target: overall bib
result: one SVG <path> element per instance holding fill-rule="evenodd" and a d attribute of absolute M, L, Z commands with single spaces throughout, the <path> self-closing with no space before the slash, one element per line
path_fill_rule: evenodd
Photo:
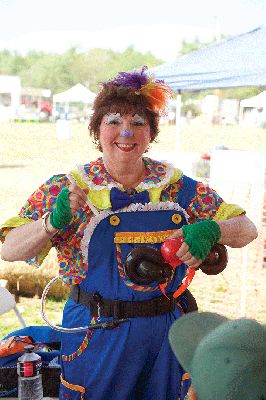
<path fill-rule="evenodd" d="M 171 325 L 182 313 L 182 308 L 176 305 L 175 311 L 150 317 L 139 317 L 131 318 L 114 329 L 99 329 L 88 332 L 84 339 L 84 332 L 72 334 L 62 334 L 62 379 L 60 399 L 123 400 L 175 400 L 184 399 L 190 381 L 179 364 L 171 350 L 168 340 L 168 332 Z M 124 263 L 129 252 L 136 246 L 148 246 L 160 249 L 161 243 L 172 233 L 187 223 L 185 212 L 178 204 L 169 202 L 154 205 L 150 203 L 144 206 L 134 204 L 120 212 L 103 211 L 91 220 L 84 234 L 82 250 L 89 266 L 86 277 L 80 285 L 81 290 L 91 294 L 98 293 L 105 299 L 117 299 L 131 302 L 148 300 L 163 295 L 157 282 L 146 285 L 140 285 L 130 281 L 125 274 Z M 88 307 L 68 299 L 64 311 L 63 326 L 69 328 L 89 325 L 93 320 Z M 166 294 L 175 291 L 182 281 L 186 273 L 186 266 L 182 264 L 175 271 L 165 287 Z M 110 317 L 98 317 L 97 322 L 114 319 Z"/>

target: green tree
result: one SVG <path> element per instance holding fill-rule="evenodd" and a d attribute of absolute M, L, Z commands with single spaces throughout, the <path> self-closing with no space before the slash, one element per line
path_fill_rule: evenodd
<path fill-rule="evenodd" d="M 0 74 L 19 75 L 21 78 L 23 87 L 47 88 L 51 89 L 52 93 L 57 93 L 67 89 L 78 83 L 82 83 L 93 91 L 98 91 L 99 83 L 114 76 L 119 71 L 126 71 L 146 65 L 152 67 L 161 64 L 163 61 L 153 56 L 151 52 L 142 53 L 135 50 L 133 46 L 130 46 L 122 52 L 116 52 L 110 49 L 102 49 L 96 48 L 84 53 L 79 52 L 78 48 L 74 47 L 62 54 L 55 54 L 32 51 L 26 55 L 22 56 L 15 52 L 10 52 L 6 50 L 0 52 Z"/>
<path fill-rule="evenodd" d="M 189 53 L 200 49 L 209 45 L 216 42 L 217 41 L 216 38 L 214 38 L 209 41 L 205 42 L 201 42 L 197 36 L 193 41 L 189 41 L 183 40 L 181 43 L 181 48 L 178 54 L 178 56 L 181 56 Z"/>
<path fill-rule="evenodd" d="M 26 67 L 25 62 L 25 58 L 17 53 L 18 52 L 11 52 L 7 50 L 4 50 L 0 52 L 0 74 L 7 75 L 19 75 L 22 70 Z"/>
<path fill-rule="evenodd" d="M 261 91 L 266 90 L 266 87 L 241 87 L 239 88 L 231 88 L 220 90 L 219 91 L 219 97 L 224 98 L 231 98 L 239 100 L 255 96 L 261 92 Z"/>

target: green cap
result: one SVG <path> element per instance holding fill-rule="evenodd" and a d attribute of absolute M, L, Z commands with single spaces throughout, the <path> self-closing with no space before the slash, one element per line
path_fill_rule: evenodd
<path fill-rule="evenodd" d="M 242 319 L 232 320 L 215 313 L 205 312 L 201 313 L 193 312 L 183 316 L 174 323 L 170 329 L 169 338 L 171 346 L 177 358 L 185 370 L 191 374 L 193 386 L 197 392 L 198 400 L 266 400 L 266 327 L 251 319 Z"/>

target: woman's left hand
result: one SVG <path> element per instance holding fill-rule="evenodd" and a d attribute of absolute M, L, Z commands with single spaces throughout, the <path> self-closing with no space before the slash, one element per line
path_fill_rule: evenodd
<path fill-rule="evenodd" d="M 200 259 L 197 260 L 190 252 L 189 247 L 183 240 L 183 242 L 176 254 L 179 259 L 191 268 L 198 268 L 201 263 L 202 265 L 202 260 Z M 178 229 L 174 234 L 168 237 L 168 239 L 172 238 L 176 238 L 183 237 L 183 234 L 182 229 Z"/>
<path fill-rule="evenodd" d="M 197 222 L 193 224 L 184 225 L 181 229 L 177 230 L 175 234 L 171 237 L 178 237 L 183 236 L 184 240 L 180 248 L 176 253 L 180 260 L 192 268 L 196 268 L 205 260 L 209 253 L 213 245 L 217 243 L 221 237 L 221 233 L 219 225 L 215 221 L 211 220 L 202 220 L 204 221 Z"/>

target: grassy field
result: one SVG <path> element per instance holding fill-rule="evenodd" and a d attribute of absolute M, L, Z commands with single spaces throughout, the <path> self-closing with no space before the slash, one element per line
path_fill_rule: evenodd
<path fill-rule="evenodd" d="M 17 305 L 18 309 L 22 316 L 27 326 L 41 325 L 45 324 L 41 316 L 41 300 L 37 298 L 20 297 L 19 301 Z M 0 340 L 8 334 L 13 331 L 21 328 L 20 323 L 13 309 L 0 317 Z M 45 309 L 47 317 L 52 324 L 56 325 L 61 323 L 62 312 L 64 304 L 64 300 L 59 301 L 54 299 L 49 298 L 46 303 Z"/>
<path fill-rule="evenodd" d="M 58 173 L 67 172 L 73 168 L 77 163 L 82 164 L 97 157 L 99 153 L 94 147 L 89 137 L 86 126 L 80 123 L 71 123 L 71 137 L 67 140 L 58 140 L 56 132 L 56 124 L 0 123 L 0 180 L 1 184 L 0 217 L 1 221 L 16 214 L 30 194 L 42 183 L 52 175 Z M 213 126 L 201 120 L 198 124 L 182 125 L 179 139 L 179 151 L 204 153 L 221 144 L 231 149 L 254 151 L 260 153 L 266 150 L 266 137 L 265 130 L 256 128 L 244 128 L 237 126 Z M 201 309 L 215 311 L 234 317 L 239 315 L 239 302 L 242 281 L 241 272 L 241 259 L 244 255 L 235 249 L 232 258 L 238 267 L 230 267 L 226 273 L 214 278 L 200 275 L 193 282 L 192 289 L 197 297 Z M 247 277 L 252 289 L 248 296 L 248 302 L 252 298 L 252 303 L 248 309 L 247 315 L 266 322 L 265 296 L 263 294 L 263 285 L 265 288 L 265 271 L 254 260 L 255 273 Z M 174 126 L 162 126 L 158 142 L 152 145 L 150 151 L 156 153 L 174 153 L 176 149 L 176 134 Z M 39 299 L 29 299 L 22 297 L 20 305 L 28 325 L 40 324 Z M 19 327 L 12 311 L 0 318 L 0 336 L 4 336 L 8 332 Z M 49 300 L 48 311 L 59 322 L 60 318 L 57 314 L 62 308 L 62 302 Z M 11 272 L 19 267 L 22 271 L 28 267 L 23 263 L 6 263 L 0 260 L 0 275 L 8 267 Z M 56 260 L 53 254 L 50 259 L 50 264 L 56 269 Z"/>

